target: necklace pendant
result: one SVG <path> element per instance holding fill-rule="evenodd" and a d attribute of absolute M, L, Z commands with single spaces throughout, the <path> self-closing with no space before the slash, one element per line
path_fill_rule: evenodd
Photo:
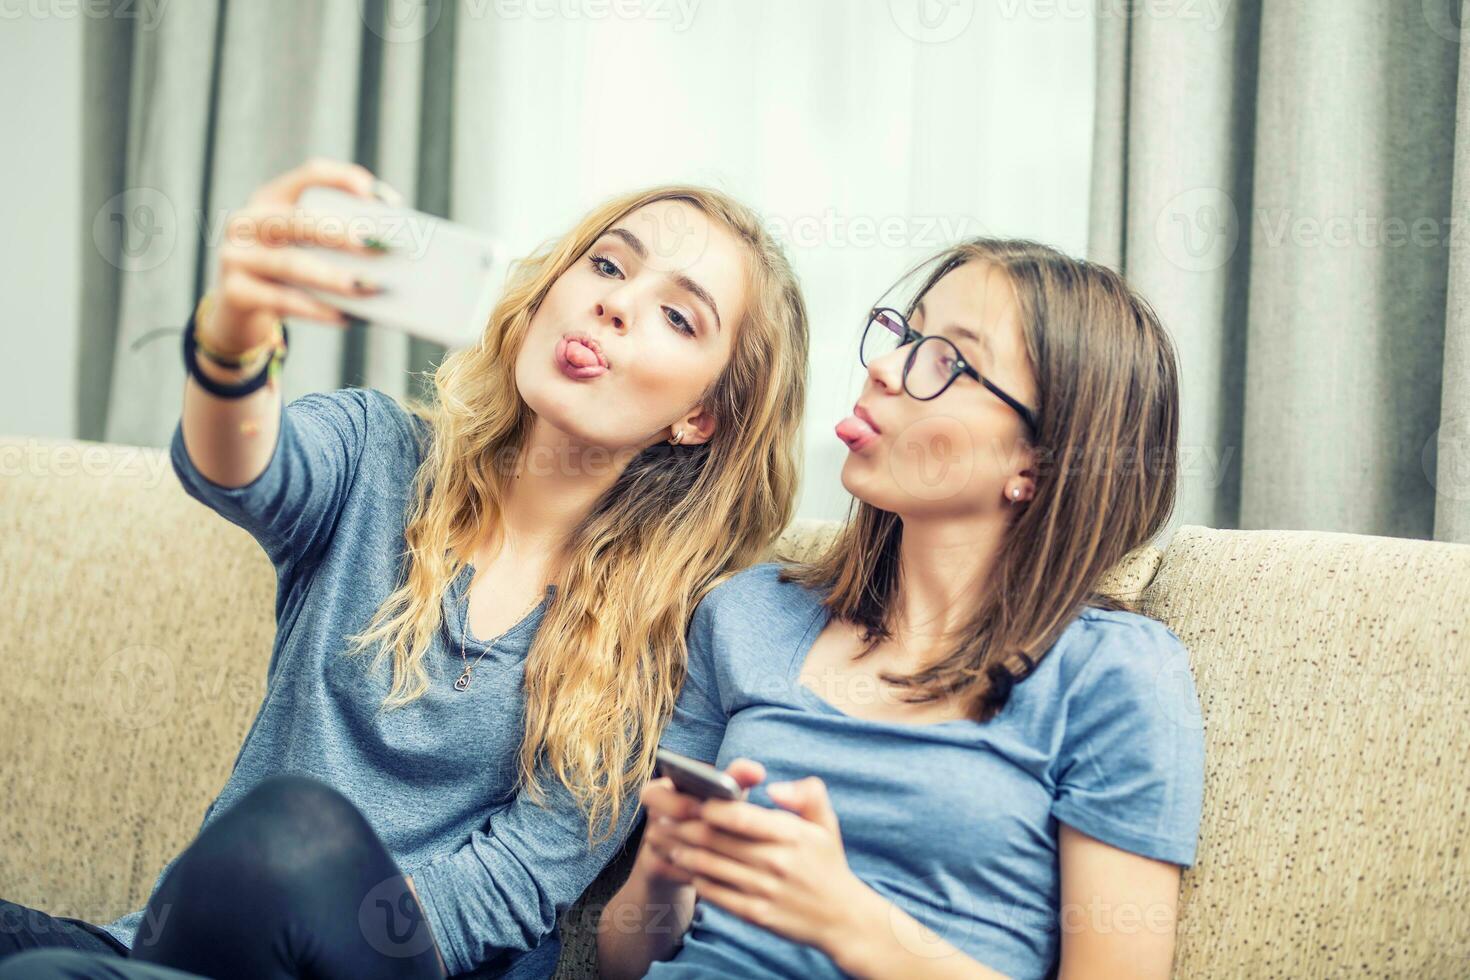
<path fill-rule="evenodd" d="M 466 690 L 469 686 L 471 678 L 471 671 L 467 666 L 456 680 L 453 685 L 456 691 L 462 692 Z"/>

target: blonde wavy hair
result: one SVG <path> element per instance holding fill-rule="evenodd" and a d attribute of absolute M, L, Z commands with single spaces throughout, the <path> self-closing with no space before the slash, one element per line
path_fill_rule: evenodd
<path fill-rule="evenodd" d="M 478 343 L 447 355 L 432 374 L 436 402 L 400 401 L 429 428 L 407 515 L 401 585 L 383 602 L 364 631 L 349 637 L 349 656 L 376 650 L 375 667 L 391 661 L 392 684 L 383 707 L 400 708 L 425 694 L 430 680 L 423 661 L 442 622 L 442 594 L 501 515 L 510 461 L 522 452 L 534 416 L 516 389 L 514 367 L 534 313 L 554 282 L 621 218 L 654 201 L 677 200 L 697 208 L 745 245 L 747 313 L 736 329 L 730 361 L 700 402 L 719 422 L 712 440 L 697 446 L 657 445 L 637 455 L 567 538 L 555 593 L 524 663 L 525 732 L 519 755 L 520 788 L 544 801 L 543 766 L 571 792 L 587 816 L 589 844 L 614 833 L 626 798 L 652 771 L 658 741 L 685 675 L 687 622 L 700 599 L 728 575 L 760 560 L 792 517 L 808 359 L 807 313 L 794 272 L 755 212 L 717 190 L 676 184 L 611 199 L 591 212 L 564 236 L 517 263 Z"/>

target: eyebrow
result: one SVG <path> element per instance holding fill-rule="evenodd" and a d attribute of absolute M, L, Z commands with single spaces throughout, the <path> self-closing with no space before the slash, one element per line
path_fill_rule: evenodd
<path fill-rule="evenodd" d="M 639 238 L 630 231 L 622 228 L 610 228 L 607 233 L 622 239 L 634 252 L 641 259 L 647 259 L 647 248 Z"/>
<path fill-rule="evenodd" d="M 962 339 L 966 340 L 979 346 L 984 354 L 992 363 L 996 360 L 994 351 L 987 337 L 959 324 L 951 324 L 948 329 Z M 921 316 L 925 316 L 924 305 L 921 300 L 916 307 L 916 312 Z"/>
<path fill-rule="evenodd" d="M 695 280 L 686 274 L 680 273 L 670 277 L 675 284 L 706 305 L 714 316 L 717 332 L 722 332 L 722 323 L 716 302 L 711 294 Z M 635 234 L 625 228 L 613 227 L 607 233 L 620 239 L 642 260 L 646 260 L 648 254 L 647 247 Z"/>

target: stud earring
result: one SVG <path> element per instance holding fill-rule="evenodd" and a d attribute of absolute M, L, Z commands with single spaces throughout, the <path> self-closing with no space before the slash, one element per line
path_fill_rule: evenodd
<path fill-rule="evenodd" d="M 1010 493 L 1011 497 L 1016 500 L 1019 500 L 1021 493 L 1021 488 L 1017 487 L 1012 487 Z"/>

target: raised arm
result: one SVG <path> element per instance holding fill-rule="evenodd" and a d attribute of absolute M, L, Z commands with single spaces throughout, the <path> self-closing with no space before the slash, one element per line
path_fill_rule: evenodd
<path fill-rule="evenodd" d="M 244 207 L 230 216 L 219 255 L 219 273 L 210 312 L 197 326 L 199 342 L 224 355 L 239 355 L 272 338 L 278 317 L 301 317 L 344 328 L 347 318 L 298 287 L 310 286 L 356 296 L 371 290 L 354 289 L 353 277 L 295 246 L 310 242 L 374 255 L 376 250 L 346 238 L 345 229 L 318 222 L 296 206 L 303 189 L 314 184 L 329 185 L 369 198 L 380 185 L 369 171 L 354 164 L 315 158 L 259 187 Z M 186 451 L 200 474 L 219 487 L 236 488 L 249 484 L 265 470 L 276 445 L 282 396 L 278 386 L 266 386 L 234 400 L 207 393 L 190 375 L 185 384 L 181 424 Z M 201 371 L 213 380 L 229 384 L 245 380 L 259 363 L 236 369 L 223 367 L 202 354 L 195 354 Z"/>

